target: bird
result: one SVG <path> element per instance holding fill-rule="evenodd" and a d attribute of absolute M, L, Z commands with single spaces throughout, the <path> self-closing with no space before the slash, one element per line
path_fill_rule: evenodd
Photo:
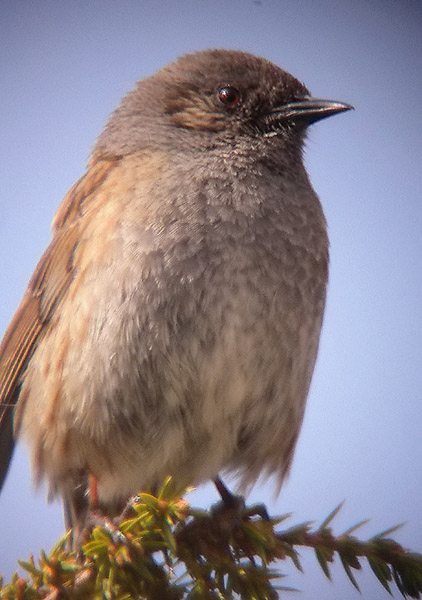
<path fill-rule="evenodd" d="M 135 85 L 112 114 L 94 146 L 85 173 L 68 192 L 53 219 L 52 240 L 38 264 L 0 346 L 0 486 L 4 483 L 16 440 L 22 438 L 29 448 L 35 484 L 47 482 L 50 498 L 62 497 L 66 524 L 77 538 L 86 525 L 92 495 L 105 515 L 115 516 L 139 490 L 156 490 L 168 474 L 180 488 L 213 479 L 222 488 L 221 474 L 232 474 L 240 490 L 249 490 L 260 477 L 273 477 L 279 488 L 290 468 L 317 355 L 327 291 L 329 244 L 324 212 L 305 169 L 303 157 L 308 125 L 353 108 L 348 103 L 314 98 L 302 82 L 268 60 L 241 51 L 214 49 L 186 54 Z"/>

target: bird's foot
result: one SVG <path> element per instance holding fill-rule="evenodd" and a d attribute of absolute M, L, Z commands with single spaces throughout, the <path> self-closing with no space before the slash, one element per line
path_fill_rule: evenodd
<path fill-rule="evenodd" d="M 118 515 L 116 519 L 116 522 L 120 523 L 122 521 L 130 517 L 134 517 L 136 513 L 133 507 L 133 505 L 140 501 L 140 499 L 139 495 L 135 495 L 131 497 L 130 497 L 123 509 Z"/>

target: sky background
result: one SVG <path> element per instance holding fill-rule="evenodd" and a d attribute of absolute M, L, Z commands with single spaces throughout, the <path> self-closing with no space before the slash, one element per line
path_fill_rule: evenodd
<path fill-rule="evenodd" d="M 328 303 L 316 371 L 290 479 L 274 501 L 271 484 L 257 485 L 249 500 L 266 502 L 273 514 L 293 512 L 295 521 L 314 520 L 318 523 L 343 499 L 347 501 L 334 526 L 339 533 L 363 518 L 372 519 L 359 535 L 366 538 L 399 522 L 407 523 L 394 537 L 407 547 L 422 551 L 422 438 L 421 434 L 422 366 L 421 353 L 422 331 L 422 149 L 422 2 L 404 1 L 193 0 L 189 1 L 42 1 L 1 0 L 0 9 L 0 334 L 6 329 L 40 255 L 50 239 L 50 222 L 57 206 L 72 183 L 83 174 L 89 152 L 109 113 L 134 83 L 185 52 L 212 47 L 241 49 L 269 58 L 305 82 L 315 96 L 350 102 L 357 110 L 314 125 L 311 130 L 305 159 L 314 186 L 321 198 L 330 229 L 331 263 Z M 33 492 L 25 450 L 19 447 L 0 500 L 0 571 L 8 577 L 19 559 L 51 546 L 63 530 L 60 504 L 47 505 L 44 492 Z M 312 553 L 302 552 L 305 576 L 284 565 L 285 583 L 303 590 L 298 599 L 388 599 L 367 565 L 359 576 L 362 597 L 353 589 L 340 567 L 333 570 L 333 584 L 326 581 Z M 215 489 L 207 484 L 190 496 L 193 504 L 204 507 L 217 500 Z"/>

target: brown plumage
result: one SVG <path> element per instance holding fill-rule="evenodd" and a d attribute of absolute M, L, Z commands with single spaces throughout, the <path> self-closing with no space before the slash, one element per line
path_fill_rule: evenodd
<path fill-rule="evenodd" d="M 346 104 L 312 99 L 303 84 L 271 63 L 244 53 L 218 50 L 190 54 L 138 84 L 115 111 L 95 147 L 87 172 L 67 194 L 53 222 L 53 240 L 40 261 L 0 347 L 0 477 L 4 480 L 16 436 L 20 435 L 30 444 L 35 480 L 48 479 L 51 496 L 59 494 L 64 498 L 68 524 L 80 531 L 86 520 L 88 475 L 97 481 L 100 508 L 114 515 L 138 489 L 154 489 L 170 473 L 178 485 L 196 484 L 225 470 L 236 472 L 244 489 L 262 474 L 276 474 L 280 485 L 290 465 L 316 356 L 326 294 L 328 247 L 324 216 L 302 164 L 302 148 L 306 127 L 314 121 L 349 108 Z"/>

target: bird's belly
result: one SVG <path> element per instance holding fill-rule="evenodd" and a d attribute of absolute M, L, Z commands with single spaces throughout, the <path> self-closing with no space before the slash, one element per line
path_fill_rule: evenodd
<path fill-rule="evenodd" d="M 159 381 L 159 395 L 147 414 L 143 412 L 141 426 L 125 437 L 122 451 L 109 456 L 114 467 L 102 479 L 102 492 L 105 500 L 123 492 L 125 496 L 143 487 L 156 488 L 167 474 L 171 474 L 179 485 L 197 484 L 214 477 L 223 469 L 238 472 L 240 487 L 246 488 L 258 478 L 261 472 L 275 473 L 281 482 L 289 466 L 301 422 L 318 343 L 319 325 L 305 318 L 295 326 L 296 320 L 277 313 L 282 307 L 273 306 L 269 314 L 259 313 L 253 297 L 230 297 L 224 315 L 223 323 L 216 327 L 222 314 L 220 307 L 200 316 L 194 328 L 178 345 L 155 363 L 155 374 Z M 141 403 L 143 392 L 140 388 L 139 397 Z"/>
<path fill-rule="evenodd" d="M 101 288 L 93 319 L 83 311 L 92 304 L 89 286 L 79 293 L 78 300 L 56 325 L 49 343 L 41 343 L 29 366 L 25 385 L 30 392 L 23 420 L 23 434 L 27 429 L 39 475 L 54 483 L 54 494 L 71 475 L 83 470 L 98 474 L 99 495 L 104 504 L 116 503 L 141 489 L 155 489 L 169 473 L 179 485 L 194 484 L 216 476 L 222 469 L 237 470 L 244 487 L 254 482 L 262 470 L 277 473 L 281 479 L 287 470 L 301 421 L 318 343 L 320 318 L 307 312 L 306 305 L 292 290 L 275 285 L 263 296 L 259 287 L 246 280 L 233 287 L 230 279 L 207 286 L 207 296 L 196 289 L 155 306 L 148 304 L 147 297 L 125 294 L 124 300 L 112 289 Z M 90 324 L 79 331 L 75 325 L 84 321 L 84 316 Z M 32 423 L 42 415 L 35 435 Z M 62 339 L 72 340 L 64 349 Z"/>

